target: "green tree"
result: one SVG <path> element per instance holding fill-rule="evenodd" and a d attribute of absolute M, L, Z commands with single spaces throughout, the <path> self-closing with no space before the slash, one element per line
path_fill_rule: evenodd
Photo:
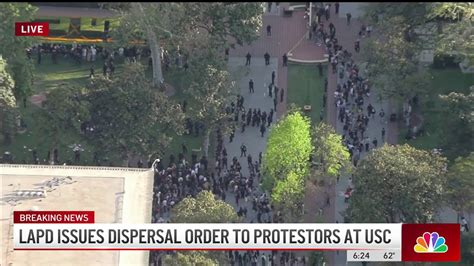
<path fill-rule="evenodd" d="M 239 222 L 240 219 L 232 206 L 224 201 L 217 199 L 213 193 L 208 191 L 202 191 L 195 198 L 189 197 L 182 200 L 172 209 L 171 218 L 171 222 L 176 223 L 232 223 Z M 191 251 L 189 252 L 178 252 L 176 260 L 183 263 L 178 265 L 224 265 L 229 264 L 225 252 L 199 252 Z M 186 264 L 194 261 L 198 262 L 203 264 Z M 171 260 L 169 257 L 167 260 Z"/>
<path fill-rule="evenodd" d="M 1 127 L 4 142 L 7 144 L 11 143 L 13 137 L 16 132 L 16 128 L 15 124 L 16 118 L 16 101 L 13 90 L 15 85 L 14 81 L 11 76 L 7 70 L 7 64 L 5 60 L 0 56 L 0 115 Z"/>
<path fill-rule="evenodd" d="M 277 180 L 285 179 L 291 172 L 300 177 L 306 178 L 309 173 L 309 159 L 313 149 L 311 144 L 310 123 L 309 119 L 298 112 L 294 112 L 287 115 L 275 124 L 270 130 L 266 149 L 263 155 L 263 161 L 262 163 L 264 174 L 263 186 L 267 190 L 271 192 Z"/>
<path fill-rule="evenodd" d="M 406 33 L 408 26 L 402 17 L 395 17 L 393 18 L 388 18 L 386 24 L 390 24 L 390 26 L 383 27 L 385 34 L 378 38 L 374 37 L 365 44 L 362 50 L 363 56 L 367 63 L 368 78 L 372 81 L 375 88 L 379 91 L 379 95 L 385 98 L 390 98 L 395 97 L 402 100 L 411 98 L 418 94 L 424 94 L 428 91 L 430 77 L 425 69 L 420 67 L 419 58 L 419 53 L 421 50 L 418 44 L 412 41 L 407 40 L 404 31 Z"/>
<path fill-rule="evenodd" d="M 304 178 L 294 173 L 290 172 L 285 179 L 277 180 L 274 188 L 271 194 L 272 203 L 274 204 L 276 208 L 282 212 L 285 222 L 298 222 L 302 215 L 301 207 L 304 199 L 305 191 L 305 182 Z"/>
<path fill-rule="evenodd" d="M 34 66 L 27 56 L 26 49 L 30 47 L 38 41 L 35 37 L 20 37 L 15 36 L 15 22 L 33 21 L 37 8 L 27 3 L 20 3 L 4 2 L 0 4 L 0 21 L 3 21 L 0 24 L 0 54 L 7 60 L 9 69 L 11 70 L 12 76 L 15 81 L 14 94 L 17 99 L 24 98 L 32 94 L 32 87 Z"/>
<path fill-rule="evenodd" d="M 262 24 L 263 7 L 261 3 L 225 3 L 221 2 L 195 3 L 161 3 L 132 3 L 128 5 L 121 5 L 119 9 L 122 13 L 119 26 L 113 34 L 115 38 L 121 40 L 122 44 L 128 44 L 130 40 L 146 39 L 151 51 L 153 66 L 153 78 L 155 86 L 164 82 L 161 65 L 161 58 L 162 48 L 159 44 L 163 41 L 172 46 L 180 46 L 191 50 L 195 45 L 202 46 L 204 41 L 208 47 L 221 48 L 230 40 L 238 40 L 237 43 L 250 42 L 258 37 L 259 31 Z"/>
<path fill-rule="evenodd" d="M 467 123 L 472 129 L 474 132 L 474 86 L 470 86 L 470 94 L 456 93 L 458 92 L 452 92 L 447 95 L 440 95 L 440 97 L 446 104 L 448 109 L 453 113 L 461 120 Z"/>
<path fill-rule="evenodd" d="M 188 197 L 179 202 L 172 210 L 171 219 L 172 223 L 230 223 L 240 221 L 233 207 L 224 201 L 216 199 L 214 194 L 208 191 L 202 191 L 195 197 L 197 198 Z"/>
<path fill-rule="evenodd" d="M 314 155 L 313 159 L 321 163 L 321 168 L 324 174 L 333 177 L 337 176 L 343 168 L 350 170 L 351 168 L 350 159 L 350 155 L 347 147 L 343 144 L 341 135 L 337 134 L 335 130 L 331 125 L 321 122 L 314 127 L 313 132 L 313 137 Z"/>
<path fill-rule="evenodd" d="M 91 102 L 91 118 L 89 122 L 94 128 L 92 139 L 103 150 L 109 152 L 117 152 L 122 155 L 124 159 L 129 159 L 134 154 L 144 155 L 153 153 L 157 150 L 163 151 L 171 140 L 171 134 L 182 134 L 184 116 L 179 106 L 165 96 L 162 92 L 152 89 L 152 84 L 146 79 L 144 67 L 138 63 L 127 63 L 122 75 L 111 79 L 99 78 L 95 79 L 89 87 L 87 99 Z"/>
<path fill-rule="evenodd" d="M 433 221 L 435 213 L 440 205 L 446 184 L 446 177 L 445 173 L 446 159 L 436 154 L 414 148 L 406 144 L 399 146 L 392 146 L 386 145 L 369 153 L 358 165 L 354 175 L 354 182 L 355 190 L 351 199 L 347 213 L 351 222 L 379 222 L 394 223 L 402 221 L 409 223 L 425 223 Z"/>
<path fill-rule="evenodd" d="M 236 96 L 235 82 L 233 82 L 229 73 L 221 64 L 209 64 L 213 54 L 211 50 L 209 56 L 193 60 L 196 64 L 192 64 L 193 72 L 193 80 L 187 91 L 192 97 L 195 104 L 190 108 L 193 118 L 205 124 L 203 150 L 205 156 L 207 156 L 209 147 L 211 132 L 220 127 L 223 133 L 228 131 L 229 127 L 233 120 L 233 114 L 226 113 L 226 107 L 230 106 L 230 102 L 235 102 Z"/>
<path fill-rule="evenodd" d="M 89 102 L 83 99 L 84 89 L 82 88 L 71 86 L 67 86 L 51 90 L 47 95 L 46 101 L 43 102 L 43 108 L 40 110 L 38 115 L 41 134 L 50 143 L 51 157 L 53 155 L 53 151 L 60 143 L 62 133 L 73 131 L 74 132 L 79 132 L 83 122 L 88 120 L 90 116 L 89 109 Z M 52 161 L 52 157 L 48 159 Z"/>
<path fill-rule="evenodd" d="M 474 194 L 471 192 L 474 191 L 474 152 L 471 152 L 471 154 L 465 158 L 461 157 L 456 159 L 454 165 L 450 167 L 447 175 L 448 179 L 447 186 L 447 198 L 452 208 L 460 214 L 474 210 Z"/>
<path fill-rule="evenodd" d="M 440 19 L 444 20 L 444 23 L 440 23 L 441 29 L 437 37 L 437 52 L 444 54 L 453 54 L 457 56 L 459 60 L 467 63 L 467 65 L 474 65 L 474 4 L 467 2 L 447 2 L 443 3 L 431 3 L 427 17 L 433 19 Z"/>
<path fill-rule="evenodd" d="M 446 116 L 450 118 L 446 121 L 448 126 L 441 130 L 445 131 L 446 138 L 442 140 L 442 147 L 447 157 L 452 160 L 459 156 L 465 156 L 469 155 L 474 145 L 474 141 L 472 137 L 474 134 L 474 86 L 472 86 L 469 94 L 467 94 L 452 92 L 447 95 L 440 95 L 443 102 L 442 111 L 446 113 Z"/>
<path fill-rule="evenodd" d="M 474 234 L 471 229 L 470 233 L 465 233 L 461 235 L 461 262 L 465 265 L 473 265 L 474 263 Z"/>
<path fill-rule="evenodd" d="M 219 265 L 218 261 L 214 259 L 209 256 L 209 252 L 203 251 L 187 251 L 185 252 L 178 252 L 174 255 L 165 255 L 163 260 L 165 266 L 210 266 Z"/>

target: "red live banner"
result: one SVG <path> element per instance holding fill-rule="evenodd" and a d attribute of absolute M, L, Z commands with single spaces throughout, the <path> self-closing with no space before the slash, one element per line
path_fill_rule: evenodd
<path fill-rule="evenodd" d="M 49 36 L 49 23 L 45 22 L 16 22 L 15 25 L 15 36 L 45 36 L 45 37 Z"/>
<path fill-rule="evenodd" d="M 95 217 L 94 211 L 14 211 L 14 223 L 94 223 Z"/>

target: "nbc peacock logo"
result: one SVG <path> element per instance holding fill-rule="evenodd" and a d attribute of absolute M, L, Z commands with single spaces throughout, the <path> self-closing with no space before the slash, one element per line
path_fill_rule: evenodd
<path fill-rule="evenodd" d="M 416 241 L 417 243 L 414 247 L 414 251 L 417 253 L 446 253 L 448 249 L 448 247 L 445 243 L 445 238 L 440 236 L 437 232 L 431 232 L 433 233 L 425 232 L 422 236 L 418 237 Z"/>

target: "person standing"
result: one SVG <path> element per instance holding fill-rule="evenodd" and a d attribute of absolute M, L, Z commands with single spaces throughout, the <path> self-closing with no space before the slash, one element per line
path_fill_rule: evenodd
<path fill-rule="evenodd" d="M 335 14 L 339 14 L 339 4 L 340 6 L 339 2 L 336 2 L 335 5 Z"/>
<path fill-rule="evenodd" d="M 241 156 L 239 157 L 248 156 L 246 155 L 247 147 L 244 145 L 246 144 L 242 144 L 240 148 L 241 152 Z"/>
<path fill-rule="evenodd" d="M 360 51 L 360 41 L 361 40 L 357 39 L 354 44 L 354 49 L 358 54 Z"/>
<path fill-rule="evenodd" d="M 277 105 L 278 101 L 277 102 L 277 97 L 275 97 L 274 100 L 274 109 L 276 110 Z"/>
<path fill-rule="evenodd" d="M 232 143 L 235 135 L 235 130 L 234 128 L 230 134 L 229 139 L 229 143 Z"/>
<path fill-rule="evenodd" d="M 326 21 L 328 21 L 330 17 L 330 4 L 326 4 L 324 8 L 325 15 Z"/>
<path fill-rule="evenodd" d="M 346 15 L 347 25 L 349 26 L 350 25 L 351 17 L 352 17 L 351 13 L 347 13 Z"/>
<path fill-rule="evenodd" d="M 264 137 L 264 134 L 266 130 L 265 125 L 263 122 L 260 127 L 261 138 L 262 137 Z"/>
<path fill-rule="evenodd" d="M 269 84 L 268 89 L 268 91 L 269 97 L 273 97 L 272 92 L 273 92 L 273 88 L 272 84 Z"/>
<path fill-rule="evenodd" d="M 276 86 L 274 86 L 274 97 L 277 98 L 278 98 L 278 96 L 279 88 Z"/>
<path fill-rule="evenodd" d="M 229 55 L 229 53 L 230 49 L 228 48 L 226 48 L 225 51 L 225 61 L 228 61 Z"/>
<path fill-rule="evenodd" d="M 322 64 L 320 63 L 318 63 L 318 71 L 320 76 L 322 77 L 323 75 L 323 71 Z"/>
<path fill-rule="evenodd" d="M 270 63 L 270 56 L 268 52 L 267 51 L 264 55 L 265 61 L 265 65 L 269 65 Z"/>
<path fill-rule="evenodd" d="M 463 215 L 461 218 L 461 231 L 464 232 L 469 232 L 469 224 L 465 217 Z"/>
<path fill-rule="evenodd" d="M 280 95 L 280 102 L 283 102 L 284 96 L 284 90 L 285 89 L 281 88 Z"/>
<path fill-rule="evenodd" d="M 249 84 L 249 91 L 250 93 L 254 93 L 254 84 L 253 79 L 250 79 Z"/>
<path fill-rule="evenodd" d="M 385 118 L 384 120 L 385 114 L 384 110 L 382 107 L 379 113 L 381 123 L 385 123 Z"/>
<path fill-rule="evenodd" d="M 271 25 L 267 25 L 266 29 L 267 33 L 267 36 L 271 36 Z"/>
<path fill-rule="evenodd" d="M 90 73 L 89 77 L 92 78 L 94 78 L 94 74 L 95 70 L 94 72 L 94 66 L 92 65 L 90 69 Z"/>
<path fill-rule="evenodd" d="M 386 133 L 385 128 L 382 128 L 381 134 L 382 138 L 382 141 L 386 140 L 385 139 L 385 135 Z"/>
<path fill-rule="evenodd" d="M 285 53 L 283 56 L 283 65 L 284 67 L 287 66 L 288 58 L 287 54 Z"/>
<path fill-rule="evenodd" d="M 248 65 L 249 66 L 251 62 L 251 54 L 248 52 L 246 56 L 246 67 Z"/>
<path fill-rule="evenodd" d="M 271 109 L 271 111 L 267 118 L 267 124 L 268 122 L 267 127 L 271 127 L 270 126 L 272 122 L 273 113 L 273 109 Z"/>
<path fill-rule="evenodd" d="M 276 75 L 275 71 L 272 71 L 272 80 L 271 84 L 275 84 L 275 79 Z"/>
<path fill-rule="evenodd" d="M 97 51 L 96 49 L 93 45 L 91 48 L 91 59 L 94 63 L 96 60 Z"/>

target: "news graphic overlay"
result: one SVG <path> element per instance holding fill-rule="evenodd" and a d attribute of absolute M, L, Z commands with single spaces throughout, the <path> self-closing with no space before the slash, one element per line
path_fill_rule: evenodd
<path fill-rule="evenodd" d="M 37 211 L 35 212 L 14 212 L 14 250 L 183 250 L 298 250 L 347 251 L 347 261 L 418 261 L 420 257 L 412 257 L 407 251 L 422 256 L 422 261 L 460 261 L 460 224 L 441 225 L 433 224 L 322 224 L 253 224 L 235 223 L 229 224 L 176 224 L 168 223 L 146 224 L 94 224 L 94 212 L 47 212 Z M 413 235 L 417 230 L 421 230 L 419 234 Z M 446 232 L 453 230 L 450 234 Z"/>
<path fill-rule="evenodd" d="M 431 233 L 427 232 L 426 231 L 423 235 L 417 238 L 417 243 L 414 247 L 415 252 L 418 253 L 446 253 L 448 249 L 448 247 L 445 243 L 445 239 L 444 237 L 440 237 L 438 233 L 436 232 Z"/>
<path fill-rule="evenodd" d="M 460 224 L 403 224 L 402 229 L 402 257 L 404 261 L 416 261 L 425 262 L 429 261 L 448 262 L 458 262 L 461 260 L 460 251 Z"/>
<path fill-rule="evenodd" d="M 47 37 L 49 34 L 49 23 L 45 22 L 16 22 L 15 25 L 15 36 L 42 36 Z"/>

